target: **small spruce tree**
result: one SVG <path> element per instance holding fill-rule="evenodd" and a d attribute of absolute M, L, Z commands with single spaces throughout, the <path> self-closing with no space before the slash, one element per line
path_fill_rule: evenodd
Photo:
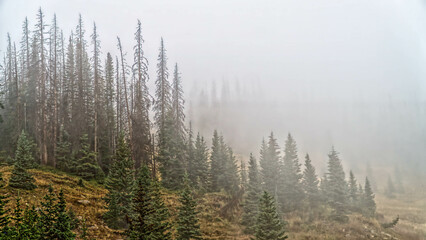
<path fill-rule="evenodd" d="M 376 208 L 376 204 L 374 200 L 374 194 L 372 190 L 372 188 L 368 179 L 369 178 L 366 178 L 365 183 L 364 191 L 363 208 L 362 208 L 364 216 L 370 217 L 374 217 L 375 215 Z"/>
<path fill-rule="evenodd" d="M 75 239 L 75 235 L 72 231 L 72 229 L 71 224 L 72 220 L 69 215 L 66 208 L 66 203 L 64 195 L 63 190 L 61 189 L 58 196 L 58 201 L 56 205 L 55 206 L 55 222 L 53 226 L 54 230 L 54 238 L 52 239 L 70 240 Z"/>
<path fill-rule="evenodd" d="M 81 148 L 77 156 L 77 165 L 75 170 L 76 170 L 77 175 L 81 177 L 86 180 L 89 180 L 94 179 L 100 181 L 103 179 L 104 175 L 103 171 L 99 165 L 96 159 L 96 152 L 95 152 L 90 149 L 90 145 L 88 141 L 88 135 L 84 134 L 80 139 Z"/>
<path fill-rule="evenodd" d="M 15 188 L 28 190 L 32 190 L 36 188 L 37 187 L 34 183 L 35 181 L 31 174 L 22 166 L 20 162 L 16 162 L 11 176 L 9 180 L 9 186 Z"/>
<path fill-rule="evenodd" d="M 34 145 L 33 141 L 30 140 L 24 131 L 22 131 L 19 137 L 17 144 L 17 148 L 15 154 L 15 163 L 20 161 L 21 166 L 26 169 L 32 168 L 36 165 L 33 154 L 33 149 Z"/>
<path fill-rule="evenodd" d="M 243 201 L 243 209 L 244 211 L 242 217 L 242 223 L 245 227 L 244 232 L 248 234 L 254 234 L 255 230 L 256 222 L 259 211 L 259 201 L 261 193 L 261 185 L 258 167 L 256 160 L 252 154 L 250 154 L 250 157 L 248 171 L 248 183 L 244 200 Z"/>
<path fill-rule="evenodd" d="M 177 240 L 181 240 L 202 239 L 201 236 L 199 221 L 197 217 L 197 212 L 196 208 L 197 204 L 193 198 L 191 189 L 189 185 L 189 181 L 187 175 L 185 175 L 184 182 L 184 188 L 179 199 L 181 206 L 178 207 L 177 232 Z"/>
<path fill-rule="evenodd" d="M 358 185 L 354 175 L 352 171 L 350 171 L 349 182 L 349 195 L 350 207 L 353 209 L 351 210 L 356 210 L 358 201 Z"/>
<path fill-rule="evenodd" d="M 259 214 L 257 219 L 255 236 L 254 240 L 280 240 L 287 239 L 284 228 L 283 224 L 278 215 L 274 199 L 268 192 L 264 191 L 264 192 L 260 200 L 259 210 Z"/>

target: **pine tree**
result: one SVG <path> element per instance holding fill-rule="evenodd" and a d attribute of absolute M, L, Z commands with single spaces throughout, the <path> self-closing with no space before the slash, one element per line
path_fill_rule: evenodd
<path fill-rule="evenodd" d="M 374 194 L 371 187 L 370 183 L 367 177 L 366 176 L 364 191 L 364 196 L 362 209 L 363 211 L 363 215 L 367 216 L 368 217 L 374 217 L 375 215 L 376 208 L 376 204 L 374 200 Z"/>
<path fill-rule="evenodd" d="M 19 162 L 22 167 L 26 169 L 32 168 L 36 165 L 35 164 L 33 153 L 33 149 L 34 143 L 29 139 L 24 131 L 22 131 L 20 136 L 18 140 L 17 147 L 15 155 L 15 162 Z"/>
<path fill-rule="evenodd" d="M 278 192 L 280 207 L 284 212 L 288 212 L 296 210 L 300 208 L 302 201 L 304 197 L 303 189 L 300 181 L 302 177 L 301 173 L 300 164 L 298 160 L 296 143 L 291 134 L 288 134 L 288 137 L 285 143 L 284 157 L 281 165 L 280 174 L 280 181 L 278 187 L 279 188 Z"/>
<path fill-rule="evenodd" d="M 132 202 L 133 204 L 132 210 L 133 214 L 129 218 L 130 223 L 129 228 L 126 233 L 130 239 L 150 239 L 157 240 L 166 239 L 171 239 L 171 226 L 168 221 L 169 215 L 168 210 L 165 206 L 161 196 L 160 187 L 157 180 L 151 180 L 149 169 L 145 166 L 143 166 L 139 174 L 136 191 Z"/>
<path fill-rule="evenodd" d="M 117 150 L 113 158 L 113 162 L 107 179 L 106 180 L 106 187 L 109 191 L 104 200 L 106 201 L 108 210 L 104 215 L 104 220 L 110 228 L 117 229 L 127 228 L 126 216 L 130 215 L 131 204 L 134 188 L 134 169 L 133 171 L 134 164 L 131 157 L 131 152 L 130 148 L 125 140 L 123 135 L 121 135 L 118 140 Z"/>
<path fill-rule="evenodd" d="M 8 209 L 6 209 L 6 205 L 8 204 L 9 200 L 7 199 L 8 197 L 7 195 L 3 194 L 1 195 L 0 196 L 0 233 L 1 233 L 5 236 L 7 235 L 10 229 L 9 230 L 9 225 L 11 222 Z"/>
<path fill-rule="evenodd" d="M 264 190 L 271 194 L 271 195 L 275 196 L 277 195 L 279 174 L 279 147 L 277 141 L 274 137 L 273 133 L 271 132 L 267 145 L 264 140 L 262 143 L 260 155 L 260 164 L 263 181 Z"/>
<path fill-rule="evenodd" d="M 154 103 L 154 110 L 155 114 L 154 118 L 157 129 L 158 141 L 157 147 L 158 151 L 157 159 L 160 164 L 160 170 L 162 181 L 165 187 L 175 187 L 176 180 L 182 178 L 173 178 L 173 174 L 175 170 L 180 173 L 182 169 L 180 167 L 177 169 L 171 169 L 179 163 L 173 155 L 173 121 L 171 97 L 171 87 L 168 78 L 167 58 L 163 40 L 162 38 L 158 58 L 157 68 L 156 93 L 155 91 L 156 100 Z"/>
<path fill-rule="evenodd" d="M 13 169 L 12 174 L 9 180 L 9 186 L 15 188 L 23 189 L 28 190 L 32 190 L 36 188 L 37 187 L 34 183 L 35 181 L 31 173 L 28 173 L 26 169 L 22 166 L 21 162 L 16 162 Z"/>
<path fill-rule="evenodd" d="M 261 185 L 258 167 L 257 162 L 253 155 L 251 153 L 250 156 L 248 171 L 248 183 L 245 196 L 243 203 L 244 212 L 242 216 L 242 223 L 245 227 L 245 233 L 249 234 L 253 234 L 255 232 L 255 228 L 257 217 L 259 210 L 259 201 L 261 193 Z"/>
<path fill-rule="evenodd" d="M 189 152 L 188 173 L 190 181 L 198 185 L 198 189 L 208 189 L 209 172 L 209 168 L 208 161 L 209 155 L 207 145 L 203 137 L 202 137 L 198 131 L 193 150 L 188 151 Z M 189 141 L 190 142 L 192 138 L 188 137 Z"/>
<path fill-rule="evenodd" d="M 151 164 L 151 146 L 150 127 L 149 110 L 151 103 L 147 86 L 146 84 L 149 78 L 148 73 L 148 63 L 143 48 L 144 40 L 142 36 L 142 29 L 140 20 L 138 20 L 136 31 L 134 35 L 136 43 L 134 47 L 134 64 L 132 68 L 132 72 L 135 80 L 134 93 L 134 108 L 132 118 L 132 124 L 133 148 L 135 164 L 135 168 L 139 169 L 142 164 L 146 165 Z"/>
<path fill-rule="evenodd" d="M 53 226 L 54 230 L 54 235 L 53 239 L 70 240 L 74 239 L 75 238 L 75 234 L 70 230 L 72 230 L 71 225 L 71 219 L 66 209 L 66 203 L 62 189 L 61 189 L 59 193 L 57 205 L 56 203 L 55 208 L 55 222 Z"/>
<path fill-rule="evenodd" d="M 184 182 L 184 188 L 179 199 L 181 206 L 178 207 L 177 232 L 177 240 L 181 240 L 202 239 L 201 236 L 199 221 L 197 217 L 197 212 L 196 208 L 197 204 L 193 198 L 187 175 L 185 175 Z"/>
<path fill-rule="evenodd" d="M 163 200 L 163 195 L 161 191 L 161 187 L 160 183 L 157 179 L 153 179 L 151 187 L 151 203 L 154 210 L 154 214 L 150 217 L 151 219 L 151 227 L 152 231 L 150 235 L 150 239 L 157 240 L 166 240 L 172 238 L 171 231 L 172 226 L 170 222 L 169 223 L 170 214 Z"/>
<path fill-rule="evenodd" d="M 223 144 L 222 149 L 226 149 L 226 152 L 224 154 L 224 170 L 223 177 L 221 182 L 221 188 L 223 188 L 226 192 L 230 194 L 234 194 L 238 192 L 240 184 L 238 173 L 238 169 L 236 159 L 234 154 L 232 148 Z"/>
<path fill-rule="evenodd" d="M 40 219 L 39 224 L 39 228 L 43 237 L 42 239 L 55 239 L 56 229 L 52 226 L 55 226 L 56 217 L 57 213 L 57 209 L 55 207 L 55 203 L 57 199 L 55 194 L 51 185 L 50 185 L 48 189 L 48 193 L 44 196 L 42 203 L 41 201 L 41 206 L 39 210 Z"/>
<path fill-rule="evenodd" d="M 220 142 L 220 138 L 218 134 L 217 130 L 214 130 L 212 141 L 211 153 L 210 158 L 210 185 L 211 183 L 210 190 L 214 192 L 221 190 L 220 189 L 220 177 L 223 172 L 223 159 L 221 155 L 222 151 Z"/>
<path fill-rule="evenodd" d="M 104 175 L 104 174 L 102 170 L 98 164 L 96 160 L 96 153 L 90 149 L 90 145 L 88 142 L 88 136 L 89 135 L 85 134 L 81 137 L 80 142 L 81 148 L 77 156 L 77 162 L 76 171 L 77 175 L 81 177 L 86 180 L 88 180 L 95 179 L 99 181 L 103 179 Z"/>
<path fill-rule="evenodd" d="M 356 180 L 352 171 L 350 171 L 349 184 L 349 199 L 351 208 L 354 209 L 357 207 L 358 201 L 358 185 Z"/>
<path fill-rule="evenodd" d="M 260 211 L 257 220 L 256 225 L 255 240 L 280 240 L 287 239 L 284 228 L 283 224 L 279 218 L 273 197 L 265 191 L 264 192 L 260 200 L 259 211 Z"/>
<path fill-rule="evenodd" d="M 315 171 L 315 167 L 312 164 L 310 158 L 308 154 L 306 154 L 305 161 L 305 168 L 303 172 L 302 183 L 303 189 L 304 189 L 309 208 L 312 210 L 317 207 L 320 199 L 320 195 L 318 187 L 319 182 Z"/>
<path fill-rule="evenodd" d="M 240 163 L 240 171 L 241 187 L 244 189 L 246 189 L 248 181 L 247 176 L 247 171 L 246 166 L 243 160 L 241 160 Z"/>
<path fill-rule="evenodd" d="M 331 219 L 342 222 L 345 222 L 349 219 L 346 215 L 347 201 L 347 190 L 345 178 L 345 174 L 340 160 L 337 153 L 333 147 L 329 155 L 328 168 L 327 184 L 327 188 L 328 202 L 333 209 Z"/>

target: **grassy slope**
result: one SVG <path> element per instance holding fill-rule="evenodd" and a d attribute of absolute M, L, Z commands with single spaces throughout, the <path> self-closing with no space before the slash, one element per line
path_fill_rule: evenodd
<path fill-rule="evenodd" d="M 345 224 L 337 224 L 333 222 L 322 220 L 316 220 L 308 224 L 298 216 L 286 216 L 289 239 L 322 239 L 326 240 L 341 239 L 426 239 L 426 202 L 422 196 L 417 196 L 417 200 L 400 198 L 394 199 L 388 199 L 378 194 L 377 198 L 378 212 L 384 216 L 379 219 L 380 222 L 389 221 L 399 214 L 401 218 L 400 223 L 393 229 L 382 230 L 378 221 L 371 219 L 366 219 L 357 214 L 350 215 L 350 221 Z M 19 191 L 20 195 L 25 203 L 38 205 L 40 201 L 46 193 L 48 187 L 51 183 L 57 192 L 61 187 L 65 194 L 68 206 L 73 208 L 77 216 L 86 218 L 90 238 L 99 239 L 123 239 L 119 231 L 115 231 L 104 225 L 101 217 L 105 210 L 102 198 L 107 192 L 101 185 L 91 182 L 85 182 L 85 187 L 77 186 L 78 178 L 50 169 L 30 170 L 34 175 L 38 188 L 33 191 Z M 220 210 L 228 199 L 224 193 L 210 193 L 199 199 L 199 212 L 201 229 L 205 239 L 210 240 L 216 239 L 231 240 L 249 240 L 250 236 L 244 235 L 241 227 L 238 223 L 241 213 L 241 208 L 236 210 L 231 220 L 220 216 Z M 169 207 L 172 215 L 176 216 L 178 197 L 176 193 L 165 192 L 165 202 Z M 9 187 L 0 188 L 0 194 L 8 193 L 11 197 L 10 205 L 14 206 L 13 198 L 18 195 L 18 191 Z M 12 167 L 0 167 L 0 172 L 3 172 L 3 177 L 6 181 L 10 176 Z M 89 201 L 85 205 L 84 200 Z"/>

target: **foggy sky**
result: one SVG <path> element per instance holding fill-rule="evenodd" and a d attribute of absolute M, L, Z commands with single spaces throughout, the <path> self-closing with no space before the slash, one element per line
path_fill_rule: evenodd
<path fill-rule="evenodd" d="M 237 152 L 247 153 L 245 146 L 259 145 L 262 137 L 274 130 L 280 138 L 281 147 L 288 131 L 293 132 L 301 144 L 301 152 L 312 150 L 316 146 L 342 145 L 340 149 L 352 162 L 365 160 L 365 155 L 358 154 L 359 150 L 370 146 L 369 141 L 378 141 L 381 148 L 367 150 L 380 157 L 382 152 L 405 143 L 404 153 L 423 146 L 426 142 L 424 122 L 426 123 L 424 102 L 426 98 L 426 6 L 423 0 L 329 0 L 325 1 L 291 0 L 280 1 L 226 0 L 205 1 L 193 0 L 167 1 L 163 0 L 149 1 L 85 0 L 62 1 L 52 0 L 0 0 L 0 54 L 6 50 L 6 34 L 10 31 L 13 41 L 20 42 L 22 21 L 27 16 L 33 29 L 37 9 L 41 6 L 48 22 L 57 14 L 58 24 L 67 37 L 77 24 L 78 14 L 82 14 L 88 40 L 92 30 L 93 21 L 96 22 L 104 56 L 109 52 L 116 54 L 116 36 L 120 36 L 129 64 L 132 60 L 133 36 L 138 17 L 142 22 L 145 50 L 149 63 L 150 80 L 149 87 L 152 92 L 155 79 L 155 68 L 160 38 L 164 37 L 171 70 L 175 62 L 179 63 L 185 91 L 190 98 L 186 102 L 195 102 L 194 96 L 217 83 L 220 96 L 220 84 L 224 82 L 238 83 L 242 88 L 253 89 L 261 93 L 263 103 L 247 107 L 246 113 L 239 115 L 247 128 L 255 128 L 251 125 L 266 125 L 254 133 L 248 143 L 237 144 L 243 140 L 238 134 L 224 133 L 237 147 Z M 236 120 L 228 122 L 223 128 L 231 128 L 238 124 Z M 400 142 L 394 139 L 409 139 L 414 135 L 414 147 L 409 140 Z M 262 116 L 256 116 L 253 109 L 263 109 Z M 253 95 L 243 95 L 240 99 L 252 100 Z M 219 126 L 206 126 L 206 133 Z M 257 123 L 246 119 L 254 115 Z M 424 151 L 416 157 L 426 157 Z M 329 120 L 337 115 L 337 120 Z M 191 91 L 198 92 L 191 96 Z"/>

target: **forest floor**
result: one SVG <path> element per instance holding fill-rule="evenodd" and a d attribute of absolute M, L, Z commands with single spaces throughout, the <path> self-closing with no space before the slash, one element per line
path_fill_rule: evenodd
<path fill-rule="evenodd" d="M 344 239 L 386 239 L 417 240 L 426 239 L 426 197 L 418 195 L 410 197 L 398 196 L 392 199 L 387 198 L 377 193 L 376 199 L 378 219 L 367 219 L 358 214 L 350 214 L 348 223 L 338 224 L 332 221 L 328 221 L 326 217 L 315 218 L 308 222 L 309 217 L 302 213 L 286 216 L 286 225 L 289 239 L 323 240 Z M 85 219 L 88 230 L 89 239 L 124 239 L 120 231 L 110 229 L 102 222 L 102 216 L 105 211 L 105 204 L 102 199 L 108 191 L 103 186 L 95 182 L 84 182 L 84 188 L 78 185 L 79 178 L 48 168 L 29 170 L 33 174 L 38 188 L 32 191 L 18 190 L 7 187 L 0 188 L 0 194 L 9 194 L 9 207 L 15 207 L 14 199 L 19 195 L 22 199 L 23 205 L 33 205 L 38 206 L 46 192 L 50 184 L 57 193 L 62 188 L 67 200 L 68 207 L 73 209 L 79 219 Z M 209 193 L 198 199 L 198 207 L 201 229 L 205 240 L 249 240 L 250 236 L 243 234 L 243 228 L 239 223 L 241 216 L 241 206 L 237 206 L 231 211 L 225 214 L 222 210 L 229 198 L 223 193 Z M 164 192 L 165 204 L 169 207 L 172 216 L 176 216 L 178 201 L 178 195 L 174 192 Z M 386 222 L 391 222 L 398 214 L 401 220 L 393 229 L 383 229 L 380 224 Z M 12 167 L 0 167 L 5 183 L 9 179 Z M 319 214 L 326 215 L 329 210 L 323 208 Z M 76 230 L 78 236 L 81 230 Z"/>

